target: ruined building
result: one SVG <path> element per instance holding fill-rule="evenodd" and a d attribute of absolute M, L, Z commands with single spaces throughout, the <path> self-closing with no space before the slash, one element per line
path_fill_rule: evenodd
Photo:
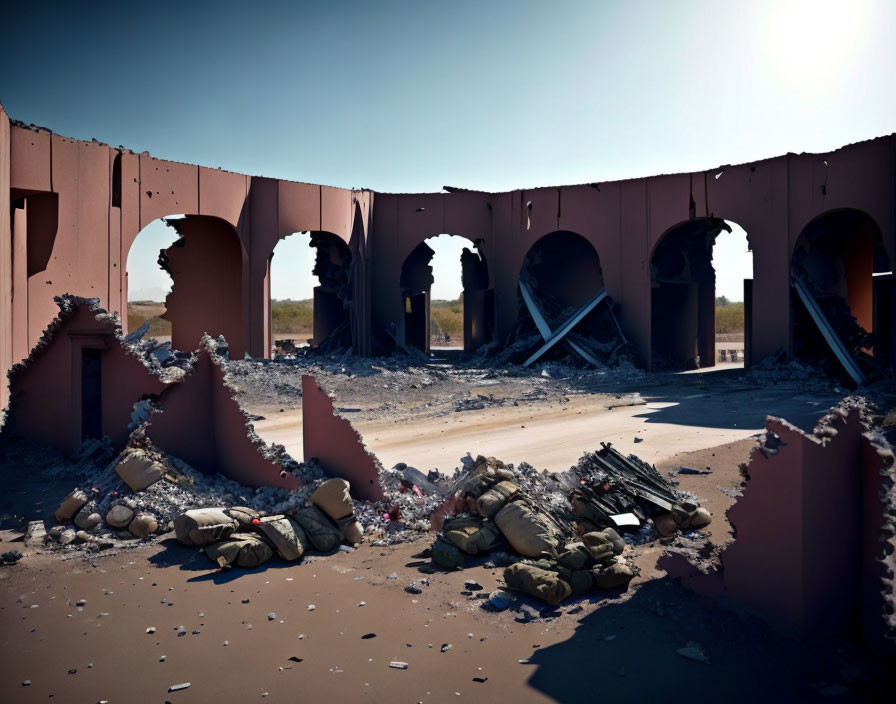
<path fill-rule="evenodd" d="M 4 373 L 27 355 L 58 311 L 53 297 L 65 293 L 96 299 L 105 310 L 125 312 L 127 297 L 126 261 L 140 229 L 157 218 L 185 213 L 175 224 L 181 238 L 159 258 L 175 282 L 166 306 L 175 348 L 194 350 L 203 334 L 225 335 L 232 357 L 271 355 L 270 262 L 278 240 L 296 232 L 311 232 L 319 281 L 314 296 L 314 341 L 369 356 L 412 347 L 427 352 L 432 252 L 424 240 L 440 233 L 465 236 L 476 245 L 462 257 L 466 349 L 507 346 L 522 318 L 529 315 L 522 292 L 524 287 L 559 310 L 589 312 L 603 291 L 611 302 L 620 332 L 641 366 L 713 364 L 715 282 L 710 253 L 715 236 L 732 221 L 745 229 L 754 257 L 754 279 L 745 281 L 747 363 L 771 356 L 812 356 L 825 339 L 794 286 L 797 279 L 829 320 L 846 319 L 836 328 L 848 353 L 864 352 L 888 368 L 894 351 L 892 259 L 896 226 L 896 139 L 891 135 L 847 146 L 828 154 L 796 154 L 704 171 L 618 181 L 489 193 L 447 187 L 439 194 L 388 194 L 271 179 L 162 160 L 100 143 L 64 138 L 43 128 L 15 123 L 0 107 L 0 209 L 10 217 L 0 218 L 0 367 Z M 566 332 L 535 320 L 547 348 Z M 583 341 L 592 337 L 584 313 L 572 326 Z M 6 406 L 8 389 L 2 384 L 0 402 Z"/>

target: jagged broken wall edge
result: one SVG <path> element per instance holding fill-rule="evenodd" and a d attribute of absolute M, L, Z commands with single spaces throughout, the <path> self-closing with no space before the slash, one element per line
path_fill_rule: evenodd
<path fill-rule="evenodd" d="M 218 473 L 251 487 L 271 486 L 292 489 L 301 485 L 299 478 L 287 472 L 282 476 L 285 468 L 255 432 L 253 426 L 235 398 L 236 391 L 227 380 L 224 368 L 214 353 L 214 341 L 206 335 L 200 345 L 194 366 L 181 382 L 166 389 L 159 398 L 159 410 L 153 413 L 146 427 L 146 434 L 154 444 L 167 453 L 178 457 L 197 469 L 207 473 Z"/>
<path fill-rule="evenodd" d="M 744 494 L 727 512 L 736 539 L 720 552 L 718 570 L 700 570 L 678 553 L 666 553 L 657 566 L 697 593 L 724 596 L 769 622 L 774 628 L 805 639 L 836 636 L 851 628 L 859 630 L 866 645 L 879 652 L 892 652 L 896 646 L 896 618 L 894 614 L 894 559 L 896 512 L 893 453 L 887 441 L 874 429 L 869 410 L 860 403 L 847 399 L 824 417 L 810 435 L 779 418 L 767 418 L 767 433 L 750 457 Z"/>
<path fill-rule="evenodd" d="M 305 460 L 317 459 L 329 474 L 348 480 L 357 499 L 377 501 L 385 499 L 380 480 L 380 461 L 366 449 L 361 436 L 349 421 L 336 414 L 331 397 L 318 383 L 314 376 L 305 374 L 302 378 L 303 444 Z"/>

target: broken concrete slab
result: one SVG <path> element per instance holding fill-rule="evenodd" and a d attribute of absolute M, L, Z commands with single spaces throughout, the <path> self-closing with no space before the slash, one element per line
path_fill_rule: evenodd
<path fill-rule="evenodd" d="M 894 612 L 894 518 L 896 511 L 894 456 L 888 444 L 874 431 L 867 410 L 860 402 L 847 400 L 820 421 L 811 435 L 780 419 L 769 417 L 766 434 L 745 468 L 747 482 L 742 497 L 726 512 L 735 530 L 735 540 L 719 554 L 715 565 L 693 565 L 680 554 L 666 554 L 657 565 L 697 593 L 724 595 L 770 622 L 775 628 L 807 639 L 839 634 L 849 627 L 859 629 L 866 644 L 877 650 L 892 649 L 896 623 Z"/>
<path fill-rule="evenodd" d="M 291 489 L 300 487 L 301 481 L 288 471 L 279 460 L 276 448 L 270 448 L 256 435 L 248 418 L 235 399 L 235 391 L 227 381 L 224 368 L 213 352 L 216 342 L 206 335 L 202 340 L 194 366 L 181 383 L 171 386 L 161 395 L 156 409 L 145 428 L 146 434 L 154 444 L 169 454 L 178 457 L 202 472 L 218 473 L 251 487 L 270 486 Z"/>
<path fill-rule="evenodd" d="M 379 476 L 381 469 L 379 462 L 366 448 L 360 435 L 349 422 L 336 414 L 330 397 L 318 384 L 312 375 L 302 375 L 303 432 L 304 454 L 306 459 L 316 458 L 327 472 L 333 476 L 345 479 L 349 482 L 356 497 L 365 500 L 378 501 L 383 499 L 384 495 Z"/>

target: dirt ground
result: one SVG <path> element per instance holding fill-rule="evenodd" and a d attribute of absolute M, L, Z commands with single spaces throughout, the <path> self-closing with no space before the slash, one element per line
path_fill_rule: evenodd
<path fill-rule="evenodd" d="M 688 592 L 653 568 L 662 547 L 650 544 L 638 548 L 641 573 L 625 593 L 605 592 L 569 602 L 549 617 L 521 624 L 515 612 L 491 613 L 481 608 L 481 599 L 463 594 L 465 580 L 474 579 L 488 592 L 499 585 L 501 572 L 478 563 L 462 571 L 429 573 L 421 556 L 432 540 L 426 536 L 413 543 L 387 548 L 368 546 L 291 565 L 274 560 L 257 569 L 214 573 L 206 556 L 171 539 L 104 556 L 61 561 L 57 555 L 29 555 L 14 567 L 0 570 L 0 701 L 119 702 L 295 701 L 296 695 L 313 702 L 416 702 L 485 701 L 498 697 L 520 702 L 579 701 L 585 692 L 620 702 L 638 702 L 710 691 L 712 701 L 813 701 L 844 689 L 838 701 L 864 701 L 871 694 L 866 683 L 880 674 L 854 666 L 851 654 L 821 655 L 773 634 L 763 623 Z M 712 474 L 680 476 L 682 486 L 702 496 L 716 517 L 710 528 L 716 541 L 729 539 L 722 511 L 733 501 L 716 487 L 738 485 L 738 465 L 753 446 L 749 440 L 684 455 L 659 467 L 670 472 L 681 464 L 711 468 Z M 709 664 L 688 660 L 676 652 L 690 643 L 697 643 L 711 660 Z M 412 579 L 429 581 L 418 596 L 403 591 Z M 189 689 L 168 693 L 169 686 L 187 682 Z M 407 662 L 407 670 L 390 668 L 391 661 Z M 845 675 L 853 679 L 850 690 L 842 686 Z M 4 544 L 15 534 L 3 532 Z"/>
<path fill-rule="evenodd" d="M 20 531 L 3 530 L 0 549 L 26 552 L 19 564 L 0 568 L 0 702 L 227 702 L 232 701 L 409 702 L 480 701 L 569 702 L 593 699 L 639 702 L 685 696 L 712 701 L 874 701 L 890 682 L 884 665 L 842 644 L 800 644 L 773 633 L 762 621 L 685 590 L 655 567 L 663 547 L 658 541 L 631 548 L 640 573 L 625 592 L 595 592 L 524 624 L 516 611 L 487 612 L 477 594 L 499 586 L 502 569 L 484 566 L 485 557 L 460 572 L 433 571 L 425 555 L 433 536 L 395 547 L 362 546 L 295 564 L 273 560 L 256 569 L 215 572 L 203 552 L 181 546 L 170 534 L 162 541 L 99 553 L 51 554 L 25 550 Z M 301 448 L 301 372 L 310 371 L 334 394 L 339 412 L 352 421 L 387 467 L 400 460 L 421 468 L 450 470 L 468 450 L 559 472 L 605 440 L 656 464 L 712 511 L 711 539 L 717 546 L 733 539 L 725 515 L 742 480 L 738 466 L 747 460 L 768 411 L 809 429 L 837 398 L 835 391 L 807 393 L 794 386 L 757 388 L 741 371 L 691 375 L 600 374 L 557 368 L 530 372 L 485 370 L 447 364 L 420 368 L 265 365 L 240 361 L 229 366 L 242 404 L 265 439 Z M 3 515 L 48 516 L 69 487 L 39 481 L 39 467 L 0 477 Z M 684 658 L 677 650 L 695 643 L 710 663 Z M 470 578 L 482 585 L 472 596 L 461 593 Z M 418 596 L 403 591 L 413 579 L 424 589 Z M 710 472 L 697 475 L 677 473 L 681 466 Z M 190 682 L 189 688 L 169 693 L 169 686 Z M 407 663 L 407 670 L 389 667 L 392 661 Z"/>
<path fill-rule="evenodd" d="M 743 370 L 722 369 L 700 374 L 634 375 L 588 374 L 561 367 L 546 376 L 539 372 L 512 372 L 435 365 L 429 369 L 373 369 L 374 373 L 308 368 L 335 397 L 338 412 L 351 422 L 386 468 L 402 462 L 422 470 L 437 469 L 450 474 L 466 453 L 489 455 L 514 463 L 525 461 L 538 468 L 564 472 L 587 450 L 597 449 L 602 441 L 654 463 L 681 453 L 748 438 L 762 431 L 768 414 L 784 417 L 808 431 L 839 397 L 836 393 L 805 393 L 791 387 L 766 389 L 744 381 Z M 302 458 L 301 368 L 282 366 L 261 377 L 248 361 L 231 364 L 243 407 L 258 418 L 253 424 L 264 441 L 282 443 L 295 458 Z"/>

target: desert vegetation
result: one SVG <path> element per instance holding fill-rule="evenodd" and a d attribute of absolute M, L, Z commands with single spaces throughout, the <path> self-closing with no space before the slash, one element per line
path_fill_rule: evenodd
<path fill-rule="evenodd" d="M 726 297 L 722 296 L 716 299 L 716 335 L 732 335 L 744 333 L 744 323 L 745 311 L 743 302 L 735 302 L 729 301 Z"/>

